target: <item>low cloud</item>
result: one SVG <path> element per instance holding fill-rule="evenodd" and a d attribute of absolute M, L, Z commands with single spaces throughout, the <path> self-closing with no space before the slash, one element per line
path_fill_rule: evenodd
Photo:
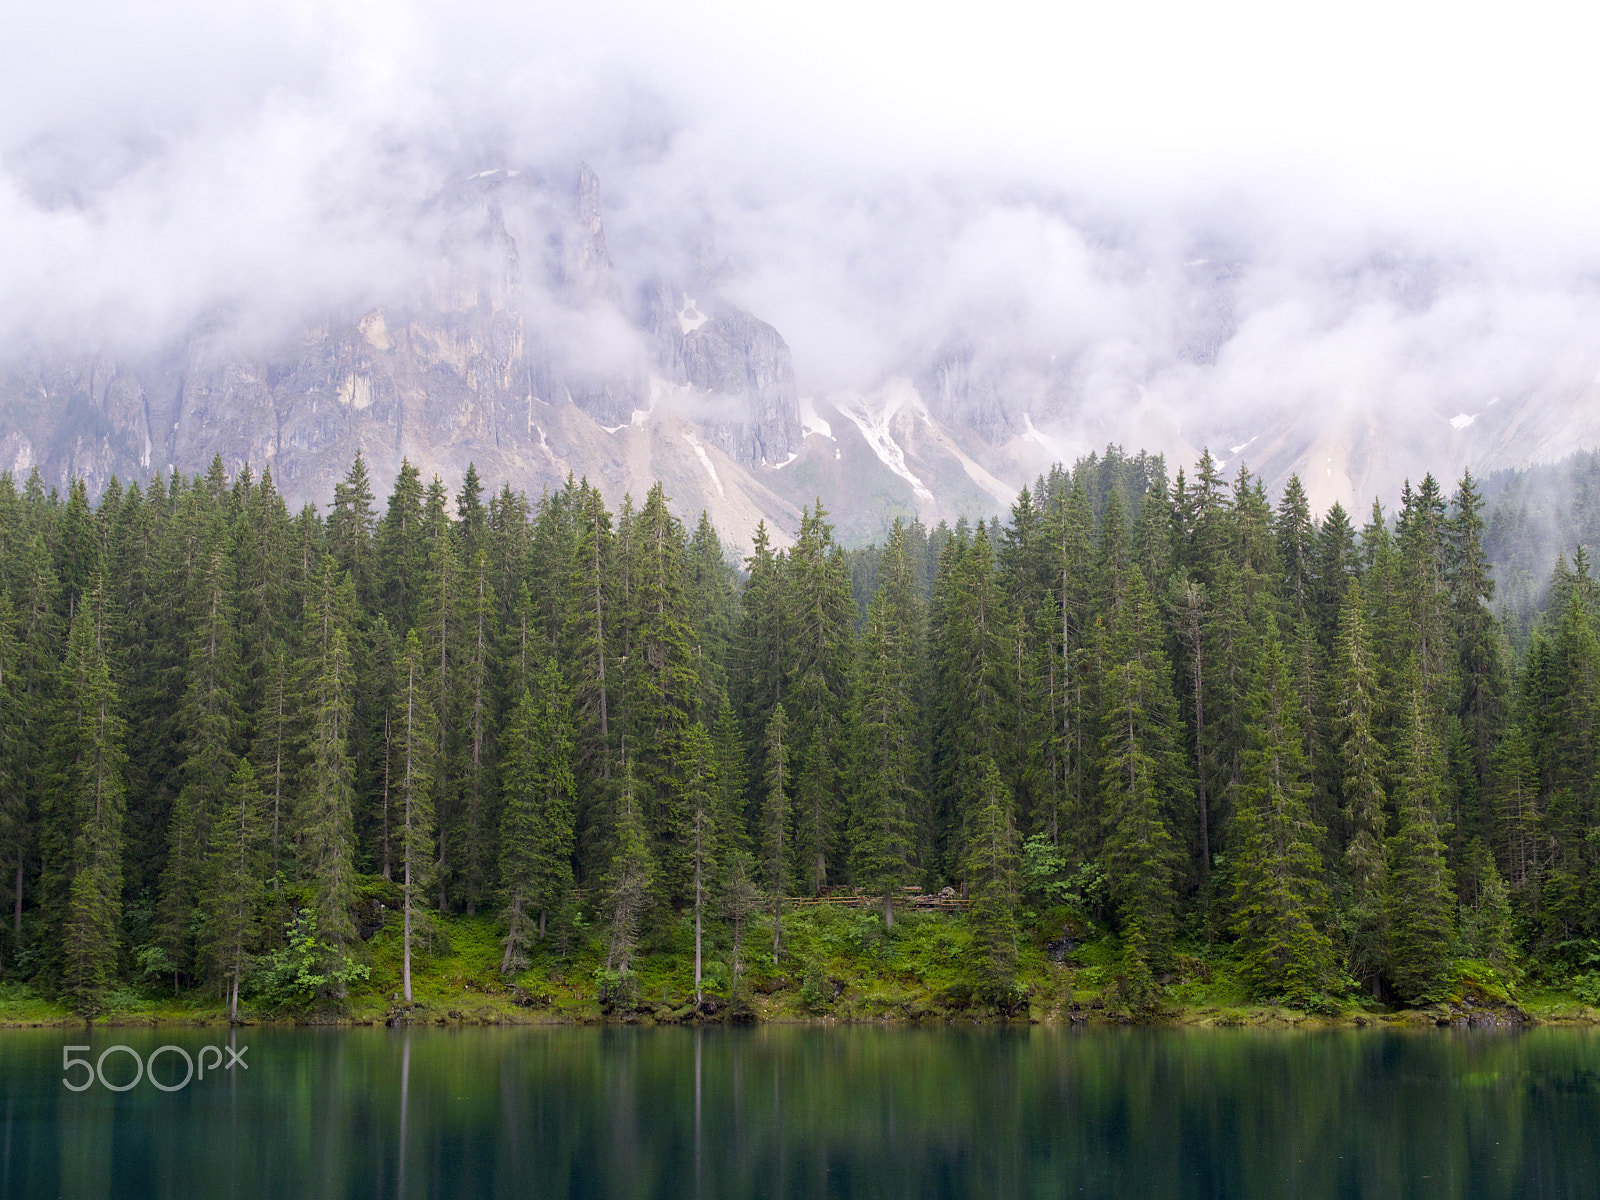
<path fill-rule="evenodd" d="M 580 160 L 599 171 L 622 310 L 649 277 L 712 274 L 719 289 L 777 327 L 793 348 L 801 392 L 872 388 L 892 374 L 914 374 L 954 345 L 1029 412 L 1087 431 L 1138 403 L 1157 406 L 1193 442 L 1290 405 L 1324 413 L 1387 406 L 1431 418 L 1478 411 L 1490 399 L 1581 388 L 1600 370 L 1600 240 L 1583 218 L 1553 214 L 1461 171 L 1460 131 L 1440 131 L 1437 174 L 1402 168 L 1383 137 L 1365 161 L 1338 149 L 1337 123 L 1321 108 L 1302 126 L 1309 151 L 1270 170 L 1262 154 L 1291 137 L 1285 128 L 1255 126 L 1207 142 L 1181 91 L 1199 80 L 1159 31 L 1145 50 L 1177 79 L 1158 104 L 1149 77 L 1116 93 L 1111 66 L 1088 63 L 1097 36 L 1117 63 L 1140 60 L 1133 25 L 1079 30 L 1072 109 L 1056 122 L 1030 107 L 1008 126 L 992 94 L 1024 100 L 1041 80 L 1004 78 L 1005 12 L 973 36 L 968 61 L 934 9 L 909 33 L 870 9 L 855 34 L 833 7 L 759 23 L 735 6 L 540 8 L 491 4 L 159 4 L 134 14 L 83 1 L 25 16 L 0 65 L 0 351 L 91 346 L 132 354 L 169 344 L 215 313 L 264 341 L 309 320 L 415 294 L 439 261 L 448 187 L 489 168 L 521 170 L 552 197 L 569 196 Z M 527 319 L 581 371 L 637 373 L 646 353 L 635 332 L 603 303 L 578 311 L 549 295 L 549 246 L 569 214 L 533 209 L 517 230 Z M 1200 140 L 1187 152 L 1156 133 L 1164 102 Z M 1197 93 L 1198 112 L 1243 113 L 1233 92 Z M 1350 118 L 1376 131 L 1381 114 L 1363 101 Z M 1044 71 L 1037 49 L 1021 50 L 1021 74 Z M 1287 107 L 1307 103 L 1278 64 Z"/>

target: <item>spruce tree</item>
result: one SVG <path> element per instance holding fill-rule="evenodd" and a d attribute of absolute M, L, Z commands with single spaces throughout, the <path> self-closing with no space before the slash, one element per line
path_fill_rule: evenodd
<path fill-rule="evenodd" d="M 1257 996 L 1305 1008 L 1323 1001 L 1336 980 L 1332 946 L 1323 928 L 1326 918 L 1321 859 L 1317 847 L 1324 833 L 1312 820 L 1307 803 L 1311 792 L 1297 718 L 1298 702 L 1271 618 L 1260 637 L 1247 707 L 1250 733 L 1241 782 L 1234 790 L 1234 929 L 1243 980 Z"/>
<path fill-rule="evenodd" d="M 403 912 L 403 995 L 408 1004 L 412 999 L 412 952 L 413 938 L 433 864 L 435 814 L 434 798 L 435 776 L 433 757 L 436 751 L 430 661 L 415 630 L 409 630 L 395 679 L 395 821 L 400 859 Z"/>
<path fill-rule="evenodd" d="M 1007 1004 L 1014 988 L 1017 954 L 1016 889 L 1019 843 L 1011 814 L 1012 798 L 992 760 L 984 761 L 979 786 L 969 805 L 970 824 L 963 841 L 967 851 L 962 870 L 971 891 L 969 918 L 978 954 L 981 991 L 992 1003 Z"/>
<path fill-rule="evenodd" d="M 789 738 L 796 751 L 790 761 L 800 764 L 795 776 L 795 860 L 810 891 L 820 893 L 834 872 L 839 830 L 838 782 L 844 763 L 843 720 L 848 700 L 853 631 L 858 615 L 843 554 L 833 540 L 833 529 L 819 500 L 811 510 L 802 512 L 801 526 L 783 570 L 780 593 L 783 611 L 785 690 L 782 695 L 789 723 Z"/>
<path fill-rule="evenodd" d="M 198 906 L 208 861 L 210 826 L 223 801 L 237 759 L 238 671 L 232 561 L 219 520 L 213 527 L 191 599 L 190 640 L 183 705 L 179 723 L 185 742 L 182 783 L 168 831 L 166 867 L 161 879 L 158 909 L 160 940 L 175 968 L 187 972 L 195 960 L 194 927 L 205 918 Z"/>
<path fill-rule="evenodd" d="M 1463 858 L 1460 916 L 1461 939 L 1469 955 L 1502 971 L 1510 972 L 1515 966 L 1514 932 L 1509 890 L 1486 846 L 1479 838 L 1473 838 Z"/>
<path fill-rule="evenodd" d="M 614 536 L 611 519 L 597 490 L 585 486 L 573 497 L 576 538 L 568 568 L 566 591 L 571 601 L 561 624 L 561 661 L 571 693 L 575 722 L 575 776 L 578 787 L 579 822 L 588 831 L 579 852 L 585 869 L 598 877 L 609 860 L 614 823 L 610 810 L 616 774 L 617 732 L 614 708 L 619 679 L 619 624 Z"/>
<path fill-rule="evenodd" d="M 1128 581 L 1126 596 L 1113 631 L 1103 638 L 1104 677 L 1101 686 L 1100 788 L 1106 826 L 1104 861 L 1127 954 L 1126 974 L 1133 997 L 1141 1003 L 1150 993 L 1150 968 L 1166 960 L 1175 926 L 1174 862 L 1176 850 L 1167 804 L 1183 799 L 1188 783 L 1176 742 L 1176 714 L 1159 621 L 1139 573 Z"/>
<path fill-rule="evenodd" d="M 228 997 L 230 1021 L 237 1021 L 240 988 L 252 960 L 252 951 L 261 933 L 261 904 L 265 891 L 264 873 L 267 861 L 266 803 L 248 758 L 239 758 L 212 822 L 207 868 L 200 899 L 206 916 L 200 950 L 212 976 L 224 982 Z"/>
<path fill-rule="evenodd" d="M 692 871 L 692 897 L 695 931 L 694 986 L 695 1000 L 697 1007 L 702 1000 L 703 928 L 709 888 L 717 873 L 715 752 L 711 738 L 697 721 L 690 729 L 684 743 L 678 773 L 683 782 L 684 797 L 690 821 L 690 838 L 689 849 Z"/>
<path fill-rule="evenodd" d="M 119 695 L 110 672 L 102 613 L 103 591 L 97 579 L 87 587 L 72 622 L 56 705 L 44 816 L 45 892 L 61 962 L 61 982 L 77 1011 L 88 1016 L 98 1011 L 115 977 L 122 907 L 126 758 Z"/>
<path fill-rule="evenodd" d="M 881 567 L 883 581 L 871 603 L 863 636 L 858 644 L 857 673 L 850 723 L 854 741 L 851 776 L 853 854 L 851 864 L 856 882 L 883 899 L 886 928 L 894 927 L 894 895 L 910 881 L 915 842 L 914 820 L 920 797 L 919 708 L 916 693 L 920 680 L 920 613 L 904 551 L 904 528 L 896 521 Z"/>
<path fill-rule="evenodd" d="M 1540 825 L 1538 778 L 1533 755 L 1520 725 L 1512 725 L 1504 733 L 1491 756 L 1489 784 L 1500 841 L 1499 846 L 1507 882 L 1519 891 L 1537 883 L 1539 877 Z"/>
<path fill-rule="evenodd" d="M 632 526 L 634 551 L 630 561 L 632 586 L 628 615 L 629 652 L 624 674 L 630 751 L 638 794 L 652 838 L 658 899 L 677 908 L 692 900 L 693 811 L 682 766 L 699 693 L 683 570 L 684 540 L 681 524 L 671 516 L 662 486 L 653 487 Z"/>
<path fill-rule="evenodd" d="M 545 938 L 549 914 L 560 910 L 572 885 L 576 785 L 573 772 L 574 738 L 569 695 L 553 661 L 545 659 L 536 670 L 532 688 L 523 692 L 510 721 L 503 778 L 500 870 L 506 932 L 501 972 L 510 973 L 526 967 L 533 936 Z"/>
<path fill-rule="evenodd" d="M 475 555 L 466 581 L 468 592 L 462 615 L 463 650 L 458 673 L 461 709 L 461 762 L 458 770 L 459 796 L 461 891 L 468 915 L 473 915 L 491 887 L 494 864 L 495 820 L 493 775 L 498 754 L 495 725 L 495 671 L 498 648 L 496 625 L 498 604 L 491 581 L 487 552 L 481 549 Z"/>
<path fill-rule="evenodd" d="M 1357 978 L 1375 982 L 1384 964 L 1387 817 L 1385 789 L 1386 755 L 1375 731 L 1382 705 L 1374 650 L 1366 622 L 1364 597 L 1359 581 L 1351 581 L 1341 605 L 1334 681 L 1335 733 L 1346 836 L 1345 862 L 1352 888 L 1350 967 Z"/>
<path fill-rule="evenodd" d="M 354 605 L 348 577 L 340 574 L 331 556 L 324 557 L 306 606 L 297 684 L 304 717 L 296 819 L 301 876 L 309 883 L 319 934 L 336 956 L 356 939 L 350 910 L 355 897 L 354 837 L 354 765 L 350 744 L 356 682 L 347 633 Z"/>
<path fill-rule="evenodd" d="M 1398 826 L 1389 842 L 1386 902 L 1388 929 L 1388 975 L 1399 998 L 1415 1005 L 1439 998 L 1448 984 L 1454 938 L 1454 885 L 1445 857 L 1443 809 L 1444 766 L 1430 720 L 1420 675 L 1412 670 L 1400 760 L 1396 762 Z"/>
<path fill-rule="evenodd" d="M 629 973 L 641 919 L 648 905 L 653 882 L 654 866 L 649 837 L 632 777 L 631 757 L 624 760 L 620 792 L 615 850 L 605 881 L 605 908 L 608 930 L 606 969 L 625 976 Z"/>
<path fill-rule="evenodd" d="M 448 495 L 437 475 L 426 492 L 424 526 L 428 558 L 420 605 L 419 638 L 428 657 L 433 694 L 430 698 L 435 717 L 434 788 L 436 815 L 436 858 L 430 877 L 437 886 L 437 909 L 442 913 L 449 911 L 449 899 L 462 855 L 461 835 L 463 824 L 455 786 L 460 776 L 462 752 L 460 735 L 463 591 L 460 563 L 446 507 Z"/>
<path fill-rule="evenodd" d="M 19 650 L 17 643 L 15 614 L 9 594 L 0 588 L 0 881 L 11 886 L 14 918 L 13 949 L 20 940 L 23 885 L 32 825 L 27 784 L 29 719 L 25 708 L 26 698 L 18 668 Z"/>
<path fill-rule="evenodd" d="M 792 811 L 790 795 L 788 724 L 786 711 L 780 701 L 773 710 L 766 728 L 762 824 L 765 877 L 773 907 L 773 952 L 775 962 L 781 959 L 782 938 L 781 910 L 789 883 L 790 853 L 788 840 Z"/>

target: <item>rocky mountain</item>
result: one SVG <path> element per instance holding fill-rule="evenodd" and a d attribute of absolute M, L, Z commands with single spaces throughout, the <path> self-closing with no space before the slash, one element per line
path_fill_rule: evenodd
<path fill-rule="evenodd" d="M 577 474 L 599 483 L 613 503 L 660 478 L 683 515 L 706 509 L 730 544 L 744 544 L 760 518 L 782 537 L 797 526 L 800 507 L 820 496 L 846 540 L 877 538 L 896 515 L 932 521 L 1000 512 L 1037 473 L 1112 442 L 1164 452 L 1174 468 L 1208 447 L 1231 468 L 1243 460 L 1275 486 L 1297 470 L 1318 509 L 1338 500 L 1362 513 L 1375 494 L 1390 502 L 1404 476 L 1526 466 L 1600 441 L 1600 384 L 1462 401 L 1460 410 L 1396 404 L 1381 386 L 1330 408 L 1294 398 L 1243 408 L 1196 404 L 1191 380 L 1226 363 L 1240 341 L 1240 264 L 1199 259 L 1189 265 L 1163 359 L 1105 385 L 1105 348 L 1039 355 L 961 331 L 861 390 L 802 396 L 783 332 L 727 298 L 713 252 L 674 276 L 619 271 L 608 248 L 601 181 L 585 166 L 574 183 L 501 168 L 444 187 L 419 223 L 431 240 L 412 284 L 371 304 L 266 333 L 227 311 L 213 313 L 177 343 L 134 355 L 92 351 L 15 353 L 0 374 L 0 466 L 59 485 L 80 474 L 96 493 L 113 475 L 140 480 L 157 471 L 200 471 L 219 453 L 229 469 L 269 467 L 291 501 L 324 501 L 359 449 L 382 485 L 406 458 L 453 484 L 473 461 L 484 478 L 537 493 Z"/>

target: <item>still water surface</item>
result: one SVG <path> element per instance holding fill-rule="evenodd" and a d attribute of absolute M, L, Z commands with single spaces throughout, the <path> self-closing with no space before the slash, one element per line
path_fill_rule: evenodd
<path fill-rule="evenodd" d="M 1588 1032 L 1267 1034 L 1249 1031 L 852 1029 L 654 1030 L 561 1029 L 29 1031 L 0 1031 L 0 1196 L 97 1198 L 618 1197 L 730 1200 L 747 1197 L 1441 1197 L 1600 1197 L 1600 1037 Z M 246 1066 L 221 1067 L 228 1054 L 208 1051 L 205 1076 L 167 1093 L 143 1079 L 119 1094 L 97 1080 L 80 1093 L 63 1086 L 63 1046 L 88 1044 L 91 1062 L 116 1043 L 145 1056 L 166 1043 L 199 1053 L 232 1041 Z M 106 1083 L 123 1086 L 135 1078 L 133 1055 L 114 1050 L 101 1064 Z M 153 1064 L 156 1081 L 171 1087 L 185 1076 L 183 1056 L 167 1050 Z M 90 1069 L 77 1067 L 64 1078 L 82 1084 Z"/>

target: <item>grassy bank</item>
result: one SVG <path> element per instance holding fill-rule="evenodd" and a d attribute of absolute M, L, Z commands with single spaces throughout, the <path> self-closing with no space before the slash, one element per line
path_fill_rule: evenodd
<path fill-rule="evenodd" d="M 1085 927 L 1079 941 L 1057 921 L 1037 920 L 1019 944 L 1017 1003 L 1003 1012 L 980 995 L 967 921 L 960 913 L 911 911 L 898 914 L 892 931 L 879 910 L 818 906 L 786 912 L 782 954 L 773 957 L 771 916 L 754 923 L 741 950 L 741 988 L 730 991 L 732 946 L 706 938 L 702 1008 L 693 1003 L 693 925 L 689 919 L 651 930 L 635 962 L 633 983 L 622 1004 L 606 1001 L 603 941 L 581 917 L 539 947 L 529 968 L 508 977 L 500 972 L 500 928 L 491 917 L 439 919 L 430 943 L 413 956 L 413 1003 L 402 1001 L 399 920 L 395 915 L 360 949 L 366 972 L 341 1003 L 267 1004 L 260 995 L 245 995 L 240 1016 L 249 1021 L 445 1024 L 720 1021 L 942 1022 L 999 1020 L 1102 1023 L 1141 1020 L 1207 1026 L 1363 1026 L 1600 1021 L 1600 1011 L 1555 982 L 1516 988 L 1482 964 L 1463 964 L 1450 998 L 1424 1009 L 1397 1009 L 1354 995 L 1320 1013 L 1254 1004 L 1236 977 L 1226 948 L 1193 946 L 1180 951 L 1154 1005 L 1134 1013 L 1119 1002 L 1115 971 L 1122 950 L 1113 937 Z M 227 1020 L 226 1003 L 212 988 L 174 993 L 169 984 L 154 981 L 113 992 L 99 1023 L 216 1023 Z M 0 983 L 0 1025 L 81 1024 L 66 1004 L 40 994 L 24 982 Z"/>

